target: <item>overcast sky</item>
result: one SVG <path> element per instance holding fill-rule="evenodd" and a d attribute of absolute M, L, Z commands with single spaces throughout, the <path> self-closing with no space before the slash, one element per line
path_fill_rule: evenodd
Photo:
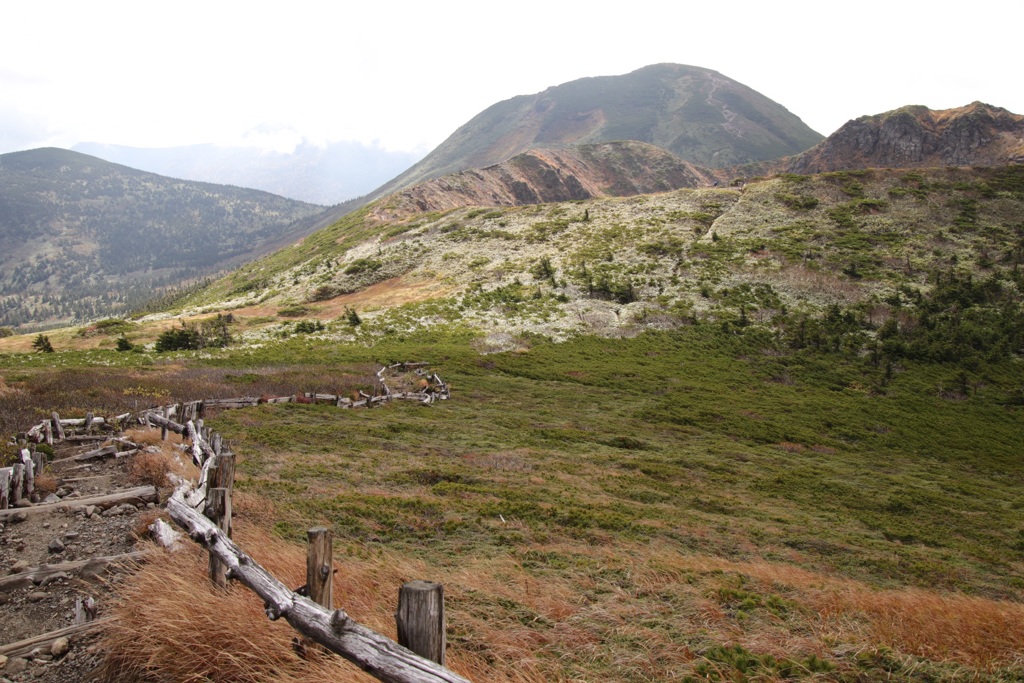
<path fill-rule="evenodd" d="M 822 134 L 829 134 L 850 119 L 917 103 L 941 110 L 979 100 L 1024 114 L 1024 91 L 1019 48 L 1024 21 L 1024 1 L 976 0 L 968 3 L 861 0 L 857 2 L 690 2 L 683 0 L 462 2 L 290 2 L 178 1 L 173 3 L 35 0 L 5 3 L 0 31 L 0 153 L 43 146 L 69 147 L 84 141 L 150 147 L 203 143 L 250 144 L 289 151 L 301 139 L 317 142 L 355 140 L 393 150 L 428 152 L 473 116 L 495 102 L 583 77 L 626 73 L 651 63 L 670 62 L 713 68 L 779 102 Z"/>

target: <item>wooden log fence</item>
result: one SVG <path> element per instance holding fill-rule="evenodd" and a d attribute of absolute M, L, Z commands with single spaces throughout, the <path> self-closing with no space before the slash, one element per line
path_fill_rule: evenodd
<path fill-rule="evenodd" d="M 444 668 L 445 630 L 442 586 L 425 582 L 412 582 L 401 587 L 397 615 L 399 644 L 354 621 L 342 609 L 333 609 L 333 560 L 331 532 L 322 528 L 310 530 L 306 596 L 287 589 L 231 540 L 231 496 L 235 460 L 220 435 L 202 425 L 206 408 L 228 409 L 287 402 L 329 403 L 341 408 L 368 408 L 397 400 L 412 400 L 428 405 L 451 397 L 450 389 L 436 373 L 427 373 L 428 363 L 399 363 L 379 369 L 373 395 L 359 391 L 359 400 L 335 394 L 309 393 L 278 397 L 246 397 L 206 400 L 149 408 L 136 415 L 126 414 L 105 418 L 89 413 L 82 419 L 61 419 L 58 412 L 15 438 L 32 443 L 78 442 L 104 439 L 134 423 L 161 429 L 162 439 L 171 431 L 186 439 L 194 462 L 202 468 L 198 487 L 180 487 L 166 505 L 172 519 L 210 552 L 209 575 L 214 584 L 223 587 L 235 579 L 264 598 L 269 619 L 284 618 L 308 639 L 344 657 L 378 679 L 390 683 L 469 683 L 468 679 Z M 125 502 L 158 502 L 155 487 L 138 487 L 100 496 L 24 507 L 20 504 L 34 492 L 34 477 L 42 471 L 43 453 L 21 449 L 18 462 L 0 469 L 0 521 L 20 512 L 31 513 L 51 509 L 71 509 L 92 505 L 101 508 Z M 115 443 L 70 457 L 85 462 L 112 456 L 122 457 L 139 451 L 123 439 L 114 439 Z M 427 380 L 419 391 L 393 392 L 384 375 L 392 371 L 412 371 Z M 72 567 L 43 567 L 10 581 L 39 581 Z M 17 643 L 10 652 L 18 651 L 27 644 Z M 119 450 L 117 445 L 128 445 L 130 450 Z"/>
<path fill-rule="evenodd" d="M 193 508 L 187 501 L 187 489 L 182 487 L 167 501 L 167 510 L 173 520 L 227 567 L 227 577 L 244 585 L 264 599 L 267 616 L 272 620 L 283 618 L 304 636 L 343 657 L 385 683 L 469 683 L 468 679 L 356 622 L 341 609 L 332 609 L 319 604 L 312 598 L 289 589 L 268 572 L 231 540 L 219 526 Z M 318 535 L 313 559 L 307 561 L 307 579 L 311 573 L 314 580 L 332 575 L 322 536 Z"/>

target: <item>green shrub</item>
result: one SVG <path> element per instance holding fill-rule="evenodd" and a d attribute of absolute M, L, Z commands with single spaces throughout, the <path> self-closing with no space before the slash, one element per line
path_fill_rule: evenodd
<path fill-rule="evenodd" d="M 355 275 L 367 272 L 374 272 L 378 270 L 383 266 L 382 262 L 372 259 L 360 258 L 351 263 L 344 271 L 345 274 Z"/>
<path fill-rule="evenodd" d="M 294 331 L 297 333 L 302 333 L 307 334 L 322 331 L 325 329 L 324 323 L 319 320 L 303 320 L 295 324 Z"/>

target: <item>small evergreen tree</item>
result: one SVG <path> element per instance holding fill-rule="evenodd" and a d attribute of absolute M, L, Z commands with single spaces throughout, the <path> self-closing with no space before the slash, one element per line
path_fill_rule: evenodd
<path fill-rule="evenodd" d="M 355 309 L 350 308 L 346 307 L 346 317 L 349 325 L 355 327 L 361 324 L 362 322 L 361 318 L 357 313 Z"/>
<path fill-rule="evenodd" d="M 116 341 L 116 350 L 120 352 L 131 351 L 135 346 L 129 341 L 124 333 L 123 333 Z"/>
<path fill-rule="evenodd" d="M 53 353 L 54 349 L 48 337 L 40 333 L 35 339 L 32 344 L 32 346 L 37 352 Z"/>

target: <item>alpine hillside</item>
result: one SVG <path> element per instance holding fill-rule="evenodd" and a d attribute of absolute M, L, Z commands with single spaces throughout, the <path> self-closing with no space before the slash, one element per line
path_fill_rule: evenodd
<path fill-rule="evenodd" d="M 324 207 L 290 200 L 261 191 L 170 179 L 65 150 L 46 148 L 0 155 L 0 325 L 52 324 L 124 313 L 154 297 L 160 290 L 207 276 L 283 246 L 318 227 L 314 220 Z"/>

